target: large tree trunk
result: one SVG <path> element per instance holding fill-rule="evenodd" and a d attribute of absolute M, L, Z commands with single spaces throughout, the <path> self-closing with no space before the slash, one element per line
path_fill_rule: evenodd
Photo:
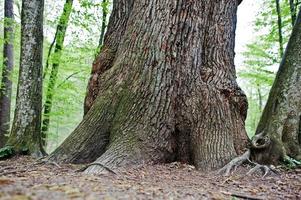
<path fill-rule="evenodd" d="M 260 148 L 253 150 L 254 159 L 262 163 L 276 163 L 282 160 L 287 156 L 297 159 L 301 159 L 301 78 L 301 18 L 301 13 L 300 11 L 297 19 L 289 42 L 274 83 L 269 95 L 268 101 L 265 108 L 257 129 L 257 137 L 255 137 L 257 144 Z"/>
<path fill-rule="evenodd" d="M 49 129 L 50 123 L 50 117 L 52 106 L 53 98 L 54 92 L 55 94 L 55 89 L 59 67 L 62 51 L 65 37 L 69 20 L 72 9 L 73 4 L 73 0 L 66 0 L 63 10 L 62 14 L 60 17 L 59 23 L 57 27 L 57 31 L 56 32 L 54 42 L 55 40 L 55 45 L 54 52 L 52 56 L 52 68 L 49 79 L 46 96 L 46 100 L 44 105 L 44 109 L 42 125 L 42 134 L 43 144 L 44 148 L 46 146 L 47 134 Z M 51 56 L 51 48 L 53 47 L 50 47 L 50 54 Z M 49 60 L 47 60 L 47 65 L 49 62 Z M 48 59 L 50 59 L 49 55 Z"/>
<path fill-rule="evenodd" d="M 17 153 L 23 152 L 25 151 L 35 156 L 41 156 L 44 152 L 41 143 L 41 120 L 42 98 L 42 70 L 43 34 L 43 14 L 44 0 L 23 0 L 22 3 L 21 28 L 21 51 L 19 79 L 18 84 L 16 106 L 14 119 L 11 134 L 8 141 L 8 145 L 12 146 Z"/>
<path fill-rule="evenodd" d="M 104 49 L 94 64 L 94 69 L 89 85 L 89 90 L 86 100 L 86 115 L 78 127 L 49 158 L 54 160 L 69 162 L 88 162 L 93 161 L 98 157 L 97 162 L 112 168 L 128 165 L 147 163 L 157 163 L 177 161 L 181 161 L 193 164 L 199 169 L 206 170 L 219 168 L 246 148 L 247 136 L 244 128 L 247 106 L 246 97 L 236 82 L 234 59 L 234 45 L 236 21 L 236 12 L 239 1 L 234 0 L 172 1 L 139 0 L 132 3 L 116 0 L 106 36 Z M 101 171 L 101 166 L 92 166 L 86 170 L 92 173 Z M 124 2 L 128 7 L 123 6 Z"/>
<path fill-rule="evenodd" d="M 4 5 L 4 34 L 3 57 L 3 61 L 2 78 L 0 88 L 0 148 L 5 145 L 10 128 L 10 120 L 11 102 L 12 86 L 12 82 L 11 78 L 13 69 L 14 61 L 14 51 L 13 47 L 14 39 L 14 23 L 13 0 L 5 0 Z"/>

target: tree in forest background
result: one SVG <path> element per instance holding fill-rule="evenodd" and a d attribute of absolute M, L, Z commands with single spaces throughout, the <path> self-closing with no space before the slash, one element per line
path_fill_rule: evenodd
<path fill-rule="evenodd" d="M 10 136 L 6 145 L 12 148 L 17 153 L 25 153 L 37 156 L 41 156 L 45 154 L 41 141 L 41 119 L 42 97 L 42 75 L 43 67 L 42 63 L 43 47 L 43 19 L 44 1 L 34 1 L 22 0 L 21 27 L 21 45 L 20 66 L 15 110 L 13 124 Z"/>
<path fill-rule="evenodd" d="M 14 63 L 14 18 L 13 0 L 5 0 L 4 5 L 4 34 L 3 57 L 3 63 L 1 80 L 0 89 L 0 148 L 2 148 L 5 144 L 10 131 L 10 117 L 11 107 L 12 85 L 12 75 Z"/>
<path fill-rule="evenodd" d="M 280 47 L 281 45 L 285 48 L 292 31 L 292 25 L 291 8 L 288 1 L 280 1 L 280 16 L 278 14 L 276 4 L 276 0 L 263 0 L 260 7 L 261 8 L 254 22 L 254 29 L 256 37 L 254 38 L 252 42 L 247 45 L 244 53 L 243 51 L 244 59 L 244 64 L 237 74 L 239 74 L 239 78 L 243 83 L 243 87 L 247 94 L 249 102 L 249 110 L 246 122 L 246 127 L 248 134 L 250 137 L 255 134 L 257 125 L 267 99 L 269 91 L 273 83 L 280 62 L 282 58 L 281 54 L 282 51 Z M 281 26 L 279 30 L 279 16 L 281 19 Z M 282 36 L 279 37 L 280 31 Z M 296 9 L 297 5 L 293 8 Z"/>
<path fill-rule="evenodd" d="M 83 0 L 79 2 L 75 1 L 73 12 L 71 14 L 69 23 L 70 29 L 67 30 L 65 46 L 62 52 L 60 63 L 60 73 L 58 73 L 57 82 L 55 89 L 55 95 L 53 101 L 53 108 L 50 114 L 52 121 L 49 127 L 47 142 L 47 152 L 50 152 L 62 142 L 74 128 L 77 123 L 81 120 L 83 114 L 82 105 L 85 93 L 87 81 L 87 77 L 89 77 L 90 67 L 97 49 L 103 22 L 102 15 L 102 10 L 105 9 L 111 10 L 111 4 L 109 0 L 104 4 L 98 1 L 90 0 Z M 45 28 L 44 53 L 44 62 L 46 62 L 50 44 L 54 37 L 56 28 L 59 22 L 59 19 L 62 12 L 65 0 L 55 1 L 46 0 L 45 5 L 44 30 Z M 17 83 L 19 70 L 20 40 L 21 1 L 22 0 L 14 0 L 16 22 L 15 25 L 15 41 L 14 39 L 15 68 L 12 74 L 13 88 L 12 99 L 16 98 Z M 49 76 L 44 78 L 44 98 L 46 95 Z M 11 114 L 13 117 L 13 113 L 15 106 L 15 102 L 13 99 L 12 104 Z M 3 47 L 3 35 L 0 34 L 0 46 Z M 0 29 L 3 30 L 3 19 L 1 19 Z M 0 57 L 1 64 L 4 60 Z M 0 0 L 2 6 L 4 1 Z M 2 16 L 5 14 L 0 10 Z M 2 71 L 2 64 L 0 68 Z"/>
<path fill-rule="evenodd" d="M 258 169 L 263 169 L 265 173 L 264 176 L 268 174 L 270 169 L 267 165 L 277 165 L 285 162 L 291 167 L 301 166 L 301 133 L 300 129 L 301 125 L 301 81 L 300 77 L 301 63 L 301 10 L 299 13 L 294 24 L 293 30 L 291 35 L 274 82 L 269 94 L 269 96 L 256 130 L 256 134 L 253 136 L 248 150 L 242 155 L 234 159 L 221 169 L 219 172 L 230 176 L 231 169 L 245 162 L 250 162 L 257 165 L 249 172 L 252 173 Z"/>
<path fill-rule="evenodd" d="M 59 71 L 59 66 L 61 59 L 64 42 L 66 33 L 73 4 L 73 0 L 66 0 L 63 10 L 63 12 L 61 16 L 60 17 L 59 23 L 57 27 L 54 39 L 50 46 L 49 51 L 46 62 L 45 71 L 43 77 L 44 79 L 47 74 L 49 66 L 50 60 L 51 59 L 51 63 L 52 63 L 51 67 L 51 71 L 48 83 L 46 95 L 46 100 L 45 100 L 43 117 L 42 126 L 42 133 L 43 145 L 45 148 L 47 141 L 47 136 L 49 128 L 50 120 L 50 116 L 51 110 L 52 108 L 54 91 L 57 83 L 57 78 Z"/>

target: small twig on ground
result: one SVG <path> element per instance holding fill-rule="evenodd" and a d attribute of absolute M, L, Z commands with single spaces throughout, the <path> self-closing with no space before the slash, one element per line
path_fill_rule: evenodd
<path fill-rule="evenodd" d="M 0 172 L 6 171 L 4 170 L 15 168 L 12 166 L 7 166 L 2 168 L 1 167 Z"/>
<path fill-rule="evenodd" d="M 4 176 L 10 174 L 22 173 L 28 171 L 28 169 L 20 169 L 18 170 L 14 170 L 0 173 L 0 176 Z"/>
<path fill-rule="evenodd" d="M 53 161 L 46 160 L 42 160 L 37 162 L 36 162 L 32 165 L 37 165 L 44 164 L 48 165 L 47 164 L 56 166 L 58 168 L 62 168 L 59 164 Z"/>
<path fill-rule="evenodd" d="M 257 197 L 243 194 L 238 194 L 232 193 L 231 196 L 234 197 L 245 199 L 250 200 L 263 200 L 264 198 Z"/>
<path fill-rule="evenodd" d="M 95 163 L 91 163 L 85 166 L 78 170 L 75 171 L 77 172 L 81 172 L 85 171 L 88 167 L 93 166 L 95 165 L 100 166 L 110 172 L 116 175 L 117 175 L 117 173 L 108 167 L 104 165 L 101 163 L 93 162 Z"/>
<path fill-rule="evenodd" d="M 8 166 L 1 169 L 0 170 L 1 173 L 0 174 L 0 176 L 3 176 L 8 174 L 12 174 L 24 172 L 28 171 L 31 168 L 37 165 L 43 164 L 47 164 L 56 166 L 56 167 L 60 168 L 62 167 L 55 162 L 46 160 L 44 159 L 47 157 L 43 157 L 38 159 L 34 162 L 35 163 L 29 164 L 23 167 L 23 169 L 18 169 L 5 172 L 4 171 L 8 169 L 12 169 L 17 167 L 16 166 L 12 167 L 14 166 Z"/>

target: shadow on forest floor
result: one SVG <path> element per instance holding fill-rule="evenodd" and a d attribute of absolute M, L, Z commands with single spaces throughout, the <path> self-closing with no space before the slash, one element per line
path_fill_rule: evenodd
<path fill-rule="evenodd" d="M 244 175 L 248 171 L 247 167 L 241 167 L 231 177 L 219 177 L 209 173 L 202 173 L 197 171 L 191 166 L 175 163 L 164 165 L 146 166 L 128 169 L 120 172 L 116 175 L 112 174 L 104 174 L 95 176 L 82 174 L 74 171 L 81 166 L 69 165 L 64 165 L 60 167 L 49 165 L 38 165 L 32 166 L 33 160 L 28 157 L 21 157 L 0 162 L 0 194 L 0 199 L 28 200 L 31 199 L 49 199 L 53 200 L 62 199 L 86 199 L 90 200 L 95 199 L 238 199 L 232 196 L 243 196 L 243 199 L 301 199 L 301 169 L 288 172 L 284 172 L 279 175 L 262 178 L 259 175 L 249 176 Z M 6 172 L 14 172 L 5 175 Z"/>

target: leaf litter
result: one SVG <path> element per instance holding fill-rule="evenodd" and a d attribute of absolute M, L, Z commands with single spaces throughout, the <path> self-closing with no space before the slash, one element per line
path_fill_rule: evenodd
<path fill-rule="evenodd" d="M 88 199 L 86 200 L 111 199 L 274 199 L 301 199 L 301 169 L 286 171 L 282 170 L 278 175 L 262 178 L 262 174 L 257 174 L 250 176 L 245 175 L 249 170 L 247 166 L 239 168 L 228 177 L 223 176 L 219 176 L 215 173 L 206 173 L 195 170 L 193 166 L 179 163 L 174 163 L 161 165 L 145 166 L 140 166 L 119 170 L 117 175 L 110 173 L 98 175 L 89 175 L 75 171 L 83 166 L 69 164 L 63 165 L 59 168 L 56 166 L 44 164 L 34 165 L 35 160 L 29 157 L 19 157 L 8 160 L 0 161 L 0 174 L 5 174 L 0 176 L 0 200 L 35 200 Z"/>

